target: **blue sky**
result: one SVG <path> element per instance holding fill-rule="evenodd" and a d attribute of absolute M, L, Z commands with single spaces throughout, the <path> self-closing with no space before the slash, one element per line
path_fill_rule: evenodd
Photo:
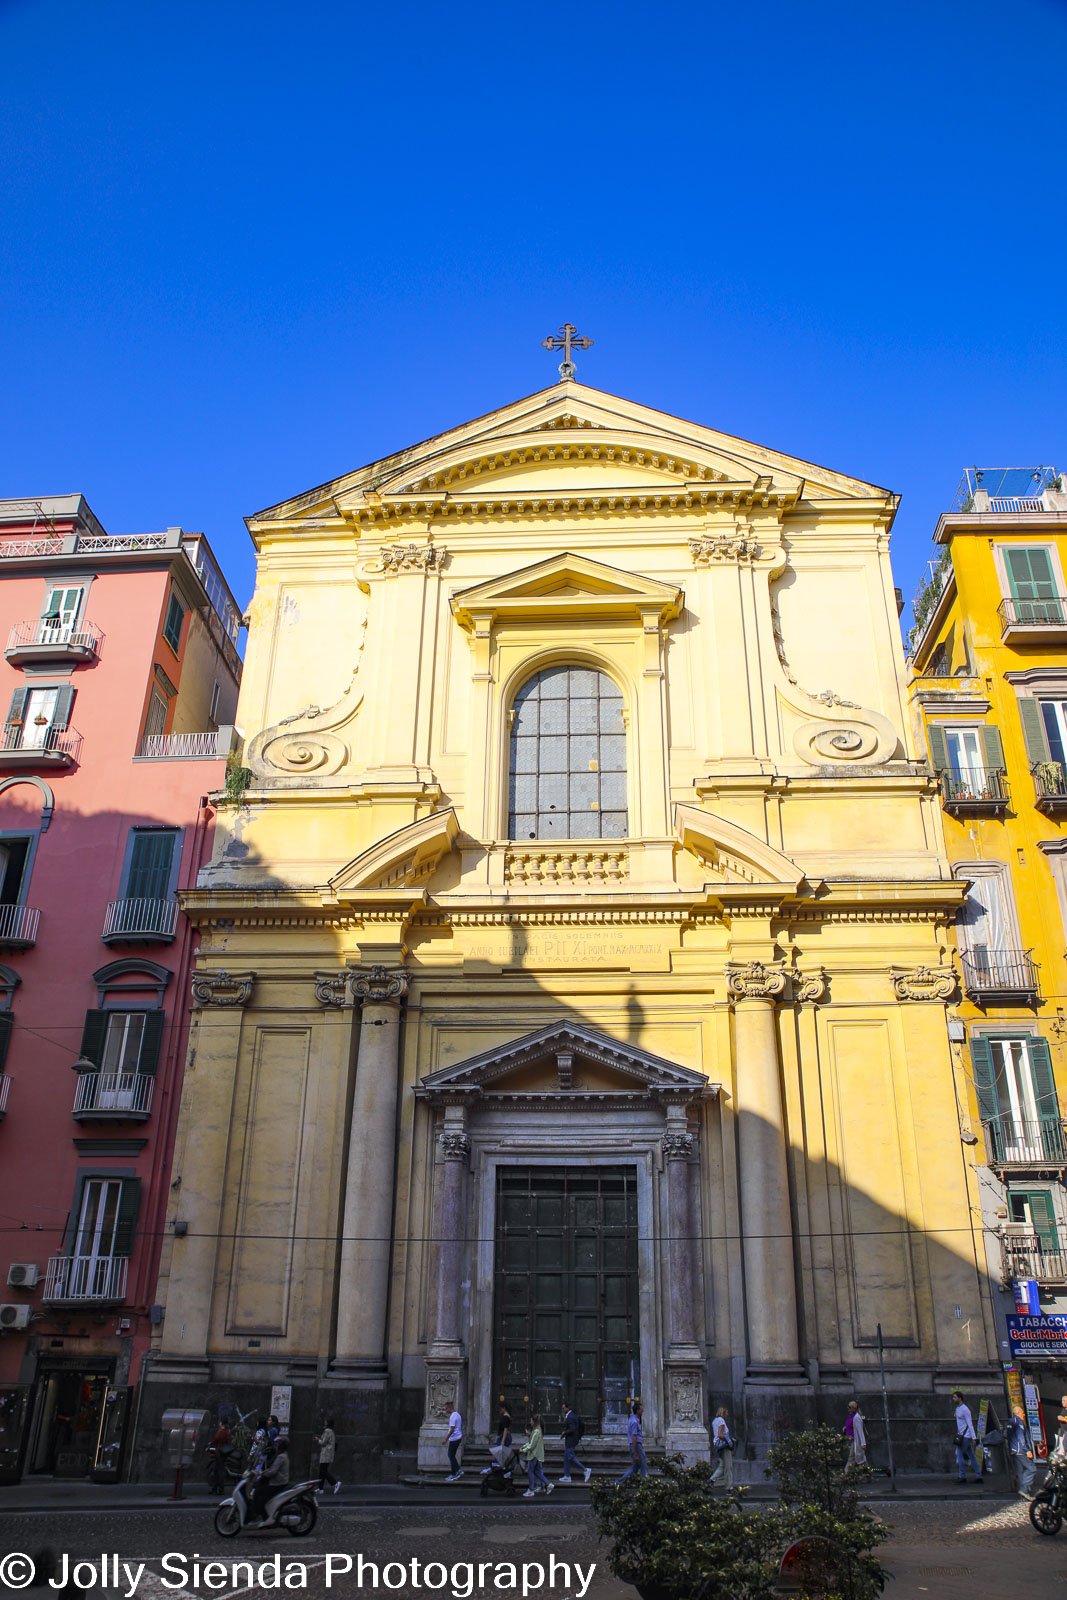
<path fill-rule="evenodd" d="M 253 570 L 241 516 L 555 380 L 555 363 L 538 341 L 568 318 L 597 341 L 578 369 L 588 383 L 895 488 L 905 496 L 893 542 L 897 580 L 909 596 L 925 566 L 932 528 L 967 463 L 1067 463 L 1063 400 L 1067 360 L 1063 83 L 1067 60 L 1065 0 L 911 4 L 700 4 L 378 5 L 187 0 L 181 5 L 0 0 L 0 371 L 0 495 L 82 491 L 112 533 L 181 524 L 208 532 L 244 602 Z"/>

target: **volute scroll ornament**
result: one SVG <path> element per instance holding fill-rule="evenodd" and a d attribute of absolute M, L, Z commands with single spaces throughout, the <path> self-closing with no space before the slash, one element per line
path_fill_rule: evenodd
<path fill-rule="evenodd" d="M 941 966 L 935 968 L 921 965 L 908 971 L 895 971 L 892 976 L 893 989 L 897 998 L 902 1000 L 947 1002 L 956 999 L 958 994 L 958 978 L 954 968 Z"/>
<path fill-rule="evenodd" d="M 251 997 L 256 975 L 249 973 L 232 974 L 223 968 L 213 973 L 198 973 L 191 979 L 191 995 L 194 1006 L 201 1008 L 213 1007 L 228 1008 L 244 1007 Z"/>
<path fill-rule="evenodd" d="M 726 965 L 725 972 L 728 996 L 735 1000 L 750 1000 L 755 999 L 773 1001 L 781 999 L 786 995 L 789 985 L 789 975 L 780 963 L 768 964 L 755 960 L 745 963 L 730 962 Z"/>
<path fill-rule="evenodd" d="M 344 971 L 339 972 L 321 972 L 315 974 L 314 991 L 316 1002 L 323 1006 L 340 1008 L 351 1004 L 348 988 L 349 974 Z"/>
<path fill-rule="evenodd" d="M 345 691 L 334 704 L 325 708 L 313 703 L 283 718 L 257 735 L 249 744 L 246 759 L 254 775 L 261 779 L 298 778 L 313 775 L 317 778 L 333 775 L 350 761 L 350 746 L 343 734 L 360 710 L 364 697 L 359 685 L 359 674 L 368 620 L 365 615 L 360 621 L 356 663 Z"/>
<path fill-rule="evenodd" d="M 360 969 L 353 972 L 350 979 L 350 988 L 353 999 L 358 1002 L 375 1004 L 402 1003 L 406 997 L 409 985 L 409 975 L 401 970 L 391 970 L 379 964 L 366 969 Z"/>
<path fill-rule="evenodd" d="M 829 998 L 829 977 L 823 968 L 811 972 L 795 974 L 793 980 L 793 998 L 797 1003 L 818 1005 L 824 1003 Z"/>

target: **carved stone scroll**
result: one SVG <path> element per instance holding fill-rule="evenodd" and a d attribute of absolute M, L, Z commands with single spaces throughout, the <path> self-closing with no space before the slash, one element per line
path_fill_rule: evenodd
<path fill-rule="evenodd" d="M 897 971 L 892 974 L 893 988 L 898 1000 L 947 1002 L 956 999 L 958 992 L 958 980 L 956 972 L 950 967 L 933 968 L 921 965 L 908 971 Z"/>
<path fill-rule="evenodd" d="M 232 974 L 223 969 L 213 973 L 200 973 L 193 976 L 191 983 L 191 994 L 193 1003 L 197 1008 L 218 1007 L 224 1008 L 245 1007 L 251 996 L 255 979 L 252 973 Z"/>

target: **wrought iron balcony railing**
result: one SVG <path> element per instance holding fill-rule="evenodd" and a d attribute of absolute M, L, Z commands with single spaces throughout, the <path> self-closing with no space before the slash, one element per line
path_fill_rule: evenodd
<path fill-rule="evenodd" d="M 53 1257 L 48 1261 L 43 1298 L 45 1302 L 72 1303 L 121 1301 L 125 1297 L 128 1266 L 128 1258 L 115 1256 L 85 1256 L 73 1255 Z"/>
<path fill-rule="evenodd" d="M 1017 1232 L 1006 1229 L 1002 1237 L 1003 1267 L 1005 1283 L 1015 1279 L 1034 1279 L 1040 1284 L 1050 1286 L 1067 1284 L 1067 1252 L 1051 1245 L 1036 1234 L 1022 1231 Z"/>
<path fill-rule="evenodd" d="M 1062 1117 L 1018 1121 L 1008 1116 L 984 1121 L 987 1153 L 990 1165 L 1000 1166 L 1056 1168 L 1067 1167 L 1067 1136 Z"/>
<path fill-rule="evenodd" d="M 0 904 L 0 947 L 15 948 L 30 948 L 36 943 L 40 918 L 40 909 L 18 904 Z"/>
<path fill-rule="evenodd" d="M 1067 770 L 1063 763 L 1052 761 L 1041 761 L 1031 768 L 1035 785 L 1037 809 L 1050 814 L 1067 808 Z"/>
<path fill-rule="evenodd" d="M 73 1116 L 80 1120 L 144 1120 L 150 1114 L 153 1094 L 154 1076 L 145 1073 L 125 1074 L 106 1074 L 95 1072 L 86 1072 L 79 1075 L 74 1099 Z"/>
<path fill-rule="evenodd" d="M 77 625 L 69 622 L 35 619 L 16 623 L 10 633 L 5 653 L 8 660 L 53 659 L 71 658 L 89 661 L 98 655 L 102 638 L 100 631 L 94 624 L 85 621 Z"/>
<path fill-rule="evenodd" d="M 8 1075 L 4 1074 L 0 1076 L 0 1120 L 7 1114 L 6 1113 L 11 1081 Z"/>
<path fill-rule="evenodd" d="M 33 723 L 9 722 L 4 725 L 0 745 L 0 766 L 25 766 L 34 764 L 68 766 L 76 763 L 81 755 L 82 735 L 71 728 L 60 729 L 53 726 Z"/>
<path fill-rule="evenodd" d="M 1060 633 L 1067 628 L 1067 598 L 1060 596 L 1051 596 L 1046 598 L 1025 600 L 1012 598 L 1003 600 L 998 607 L 998 615 L 1003 639 L 1013 634 L 1031 634 L 1036 635 L 1052 632 Z"/>
<path fill-rule="evenodd" d="M 943 807 L 949 813 L 996 813 L 1005 811 L 1010 801 L 1006 774 L 1003 768 L 976 768 L 959 771 L 941 770 L 938 775 Z"/>
<path fill-rule="evenodd" d="M 108 904 L 101 937 L 104 942 L 168 942 L 174 938 L 178 912 L 177 900 L 171 898 L 127 898 Z"/>
<path fill-rule="evenodd" d="M 1036 998 L 1038 991 L 1037 968 L 1028 951 L 1011 949 L 986 949 L 961 953 L 965 991 L 969 997 L 977 1000 L 994 998 L 1031 1000 Z"/>

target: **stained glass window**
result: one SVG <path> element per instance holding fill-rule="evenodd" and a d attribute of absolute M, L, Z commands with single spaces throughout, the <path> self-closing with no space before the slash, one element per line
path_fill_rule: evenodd
<path fill-rule="evenodd" d="M 626 749 L 622 692 L 606 674 L 586 667 L 554 666 L 537 673 L 522 686 L 514 701 L 510 753 L 508 829 L 510 839 L 624 838 L 627 834 Z"/>

